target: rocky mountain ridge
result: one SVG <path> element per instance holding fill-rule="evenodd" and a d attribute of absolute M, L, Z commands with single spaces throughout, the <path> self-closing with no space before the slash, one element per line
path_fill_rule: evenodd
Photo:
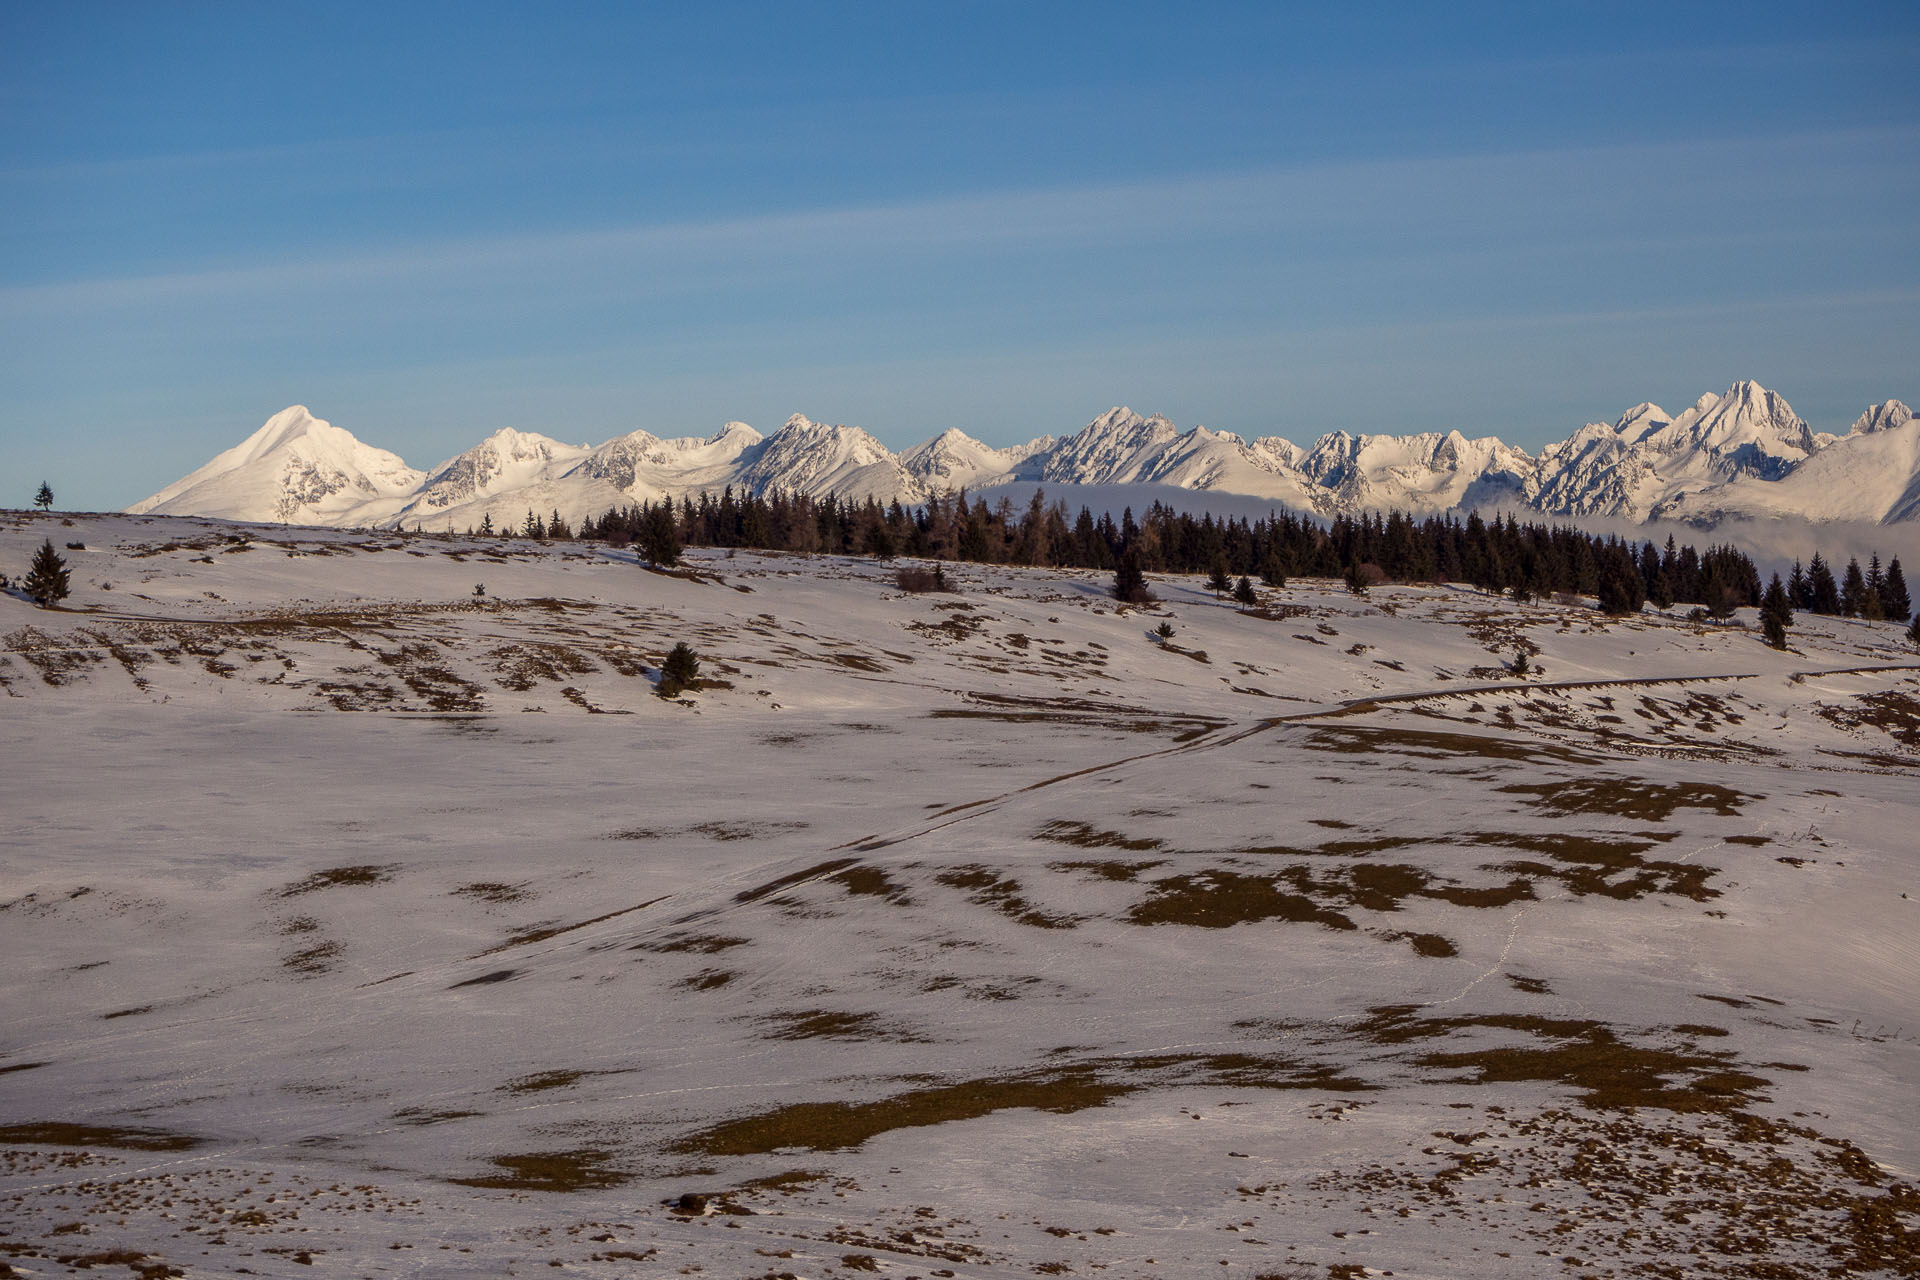
<path fill-rule="evenodd" d="M 298 524 L 454 528 L 517 525 L 527 511 L 574 520 L 628 504 L 732 487 L 913 505 L 937 494 L 1022 481 L 1059 485 L 1146 484 L 1256 497 L 1324 516 L 1394 508 L 1421 514 L 1480 508 L 1521 508 L 1552 516 L 1682 520 L 1705 526 L 1727 518 L 1796 515 L 1811 519 L 1892 522 L 1920 519 L 1920 424 L 1898 399 L 1871 405 L 1844 435 L 1813 431 L 1779 394 L 1748 380 L 1672 414 L 1651 403 L 1634 405 L 1613 424 L 1589 423 L 1534 456 L 1495 437 L 1467 438 L 1457 431 L 1405 435 L 1327 433 L 1305 449 L 1277 435 L 1253 439 L 1115 407 L 1064 438 L 1045 436 L 1008 449 L 988 446 L 956 428 L 898 454 L 862 428 L 816 422 L 796 413 L 770 437 L 732 421 L 711 436 L 664 439 L 640 430 L 592 448 L 506 428 L 426 473 L 295 406 L 276 414 L 247 440 L 128 510 Z"/>

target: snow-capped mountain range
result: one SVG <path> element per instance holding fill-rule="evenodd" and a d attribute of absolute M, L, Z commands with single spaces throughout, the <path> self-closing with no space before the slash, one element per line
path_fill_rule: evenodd
<path fill-rule="evenodd" d="M 711 436 L 664 439 L 640 430 L 592 448 L 506 428 L 426 473 L 295 406 L 276 414 L 248 439 L 128 510 L 266 522 L 466 529 L 490 516 L 495 526 L 517 526 L 528 512 L 577 520 L 628 504 L 724 488 L 916 504 L 936 494 L 1021 481 L 1082 486 L 1148 484 L 1255 497 L 1323 515 L 1395 508 L 1420 514 L 1486 507 L 1528 508 L 1550 516 L 1682 520 L 1705 526 L 1727 518 L 1784 516 L 1891 523 L 1920 519 L 1920 424 L 1898 399 L 1872 405 L 1843 436 L 1813 431 L 1778 394 L 1747 380 L 1673 415 L 1648 402 L 1633 406 L 1615 424 L 1591 423 L 1533 456 L 1494 437 L 1468 439 L 1456 431 L 1402 436 L 1329 433 L 1305 449 L 1277 436 L 1251 439 L 1114 408 L 1063 439 L 1045 436 L 1011 448 L 992 448 L 955 428 L 897 455 L 864 429 L 792 417 L 770 437 L 732 421 Z"/>

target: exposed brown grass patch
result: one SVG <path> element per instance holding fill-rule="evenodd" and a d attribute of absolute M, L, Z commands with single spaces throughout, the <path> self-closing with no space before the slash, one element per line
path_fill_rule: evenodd
<path fill-rule="evenodd" d="M 570 924 L 536 926 L 518 931 L 503 942 L 476 954 L 472 958 L 477 959 L 512 948 L 537 943 L 642 910 L 662 900 L 657 898 L 633 906 L 606 913 Z"/>
<path fill-rule="evenodd" d="M 827 860 L 777 878 L 736 894 L 735 901 L 742 904 L 761 900 L 787 889 L 811 880 L 818 879 L 858 864 L 859 859 L 848 857 Z"/>
<path fill-rule="evenodd" d="M 1716 784 L 1696 783 L 1661 784 L 1636 779 L 1583 777 L 1542 784 L 1515 784 L 1497 788 L 1501 793 L 1534 796 L 1533 805 L 1555 814 L 1598 814 L 1651 822 L 1666 821 L 1679 808 L 1702 808 L 1726 817 L 1737 816 L 1742 803 L 1758 798 Z"/>
<path fill-rule="evenodd" d="M 33 1122 L 0 1127 L 0 1143 L 158 1151 L 185 1151 L 204 1145 L 202 1138 L 154 1128 L 99 1126 L 65 1122 Z"/>
<path fill-rule="evenodd" d="M 331 972 L 336 968 L 334 963 L 344 950 L 343 945 L 337 941 L 326 940 L 282 957 L 282 965 L 302 977 L 319 977 Z"/>
<path fill-rule="evenodd" d="M 1079 923 L 1075 917 L 1050 914 L 1037 908 L 1021 894 L 1020 881 L 1002 875 L 990 867 L 975 864 L 951 869 L 936 876 L 939 883 L 955 888 L 966 890 L 974 903 L 994 909 L 1016 922 L 1033 927 L 1053 929 L 1071 928 Z"/>
<path fill-rule="evenodd" d="M 1843 728 L 1871 727 L 1883 731 L 1905 747 L 1920 749 L 1920 699 L 1898 689 L 1873 694 L 1859 695 L 1846 704 L 1820 706 L 1815 711 L 1824 719 Z"/>
<path fill-rule="evenodd" d="M 758 1021 L 768 1029 L 761 1033 L 768 1039 L 796 1041 L 810 1039 L 863 1042 L 928 1043 L 927 1039 L 869 1012 L 853 1012 L 829 1010 L 804 1010 L 768 1015 Z"/>
<path fill-rule="evenodd" d="M 584 1149 L 496 1156 L 490 1162 L 506 1172 L 493 1175 L 450 1179 L 456 1184 L 482 1188 L 521 1191 L 570 1192 L 611 1188 L 629 1181 L 632 1175 L 608 1167 L 609 1153 L 600 1150 Z"/>
<path fill-rule="evenodd" d="M 1098 879 L 1117 882 L 1131 882 L 1137 880 L 1140 873 L 1165 864 L 1161 859 L 1138 862 L 1125 862 L 1114 860 L 1080 860 L 1048 863 L 1048 870 L 1063 874 L 1082 873 Z"/>
<path fill-rule="evenodd" d="M 353 865 L 333 868 L 315 872 L 281 889 L 278 896 L 285 898 L 332 888 L 373 885 L 390 881 L 396 868 L 378 865 Z"/>
<path fill-rule="evenodd" d="M 1644 859 L 1640 855 L 1656 845 L 1644 839 L 1560 834 L 1480 833 L 1467 837 L 1475 843 L 1541 853 L 1555 860 L 1557 866 L 1531 861 L 1507 862 L 1492 869 L 1534 877 L 1560 880 L 1573 893 L 1629 900 L 1653 893 L 1669 894 L 1703 902 L 1720 895 L 1707 882 L 1718 870 L 1704 864 Z"/>
<path fill-rule="evenodd" d="M 849 895 L 878 897 L 897 905 L 909 905 L 912 901 L 904 887 L 894 883 L 881 868 L 863 864 L 846 868 L 827 877 L 827 881 L 840 885 Z"/>
<path fill-rule="evenodd" d="M 1310 749 L 1346 754 L 1372 754 L 1392 752 L 1423 759 L 1444 760 L 1463 757 L 1524 763 L 1596 763 L 1592 758 L 1563 747 L 1511 738 L 1432 730 L 1417 730 L 1400 727 L 1324 726 L 1313 729 L 1304 743 Z"/>
<path fill-rule="evenodd" d="M 1421 1019 L 1414 1006 L 1385 1006 L 1370 1011 L 1372 1016 L 1356 1030 L 1376 1043 L 1394 1045 L 1492 1030 L 1516 1032 L 1538 1043 L 1423 1053 L 1413 1059 L 1415 1065 L 1432 1070 L 1470 1072 L 1467 1084 L 1538 1082 L 1560 1084 L 1577 1090 L 1584 1105 L 1594 1109 L 1656 1108 L 1676 1112 L 1736 1113 L 1759 1100 L 1769 1081 L 1742 1068 L 1731 1052 L 1688 1046 L 1660 1049 L 1632 1043 L 1599 1021 L 1511 1014 Z"/>
<path fill-rule="evenodd" d="M 569 1087 L 586 1077 L 605 1073 L 571 1069 L 554 1069 L 517 1078 L 499 1087 L 499 1091 L 522 1095 Z"/>
<path fill-rule="evenodd" d="M 525 882 L 514 884 L 499 882 L 472 882 L 449 891 L 454 895 L 490 903 L 505 904 L 524 901 L 534 896 Z"/>
<path fill-rule="evenodd" d="M 1222 928 L 1274 919 L 1300 923 L 1314 923 L 1346 931 L 1356 928 L 1350 917 L 1329 909 L 1303 894 L 1283 891 L 1279 886 L 1280 877 L 1215 870 L 1167 878 L 1153 883 L 1149 897 L 1134 906 L 1125 918 L 1135 925 L 1181 925 L 1210 928 Z"/>
<path fill-rule="evenodd" d="M 392 1119 L 397 1123 L 411 1127 L 423 1127 L 483 1115 L 481 1112 L 461 1110 L 430 1111 L 420 1108 L 406 1108 L 393 1113 Z"/>
<path fill-rule="evenodd" d="M 920 1089 L 876 1101 L 799 1103 L 717 1124 L 672 1143 L 670 1149 L 686 1155 L 729 1156 L 760 1154 L 782 1149 L 839 1150 L 857 1147 L 881 1133 L 981 1117 L 1001 1110 L 1030 1109 L 1065 1114 L 1100 1106 L 1135 1091 L 1139 1086 L 1102 1079 L 1089 1068 L 1070 1068 L 1061 1071 L 1001 1079 L 990 1078 Z"/>
<path fill-rule="evenodd" d="M 636 944 L 629 949 L 660 953 L 713 954 L 739 946 L 748 945 L 750 940 L 743 937 L 716 935 L 675 935 L 656 942 L 644 942 Z"/>
<path fill-rule="evenodd" d="M 1134 851 L 1148 851 L 1162 848 L 1164 841 L 1154 838 L 1129 838 L 1115 831 L 1097 830 L 1086 822 L 1058 820 L 1048 823 L 1035 833 L 1035 839 L 1070 845 L 1081 848 L 1113 848 Z"/>

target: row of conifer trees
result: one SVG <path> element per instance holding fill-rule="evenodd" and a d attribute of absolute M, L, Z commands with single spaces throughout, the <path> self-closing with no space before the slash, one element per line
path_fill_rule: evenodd
<path fill-rule="evenodd" d="M 1524 598 L 1564 592 L 1593 596 L 1610 612 L 1635 612 L 1644 604 L 1698 603 L 1716 615 L 1763 603 L 1763 585 L 1752 559 L 1730 544 L 1697 549 L 1668 537 L 1663 546 L 1503 516 L 1412 516 L 1399 512 L 1336 517 L 1329 525 L 1285 511 L 1258 518 L 1195 516 L 1156 502 L 1137 520 L 1129 507 L 1117 521 L 1083 506 L 1075 517 L 1037 489 L 1023 509 L 1004 497 L 992 504 L 958 495 L 934 497 L 919 507 L 803 495 L 728 490 L 620 508 L 582 522 L 577 536 L 638 544 L 649 560 L 672 562 L 684 545 L 918 558 L 1111 570 L 1124 561 L 1143 572 L 1249 574 L 1277 586 L 1291 575 L 1400 582 L 1461 581 Z M 1817 553 L 1805 568 L 1797 564 L 1784 589 L 1790 606 L 1815 613 L 1905 620 L 1913 610 L 1899 562 L 1850 563 L 1840 580 Z"/>

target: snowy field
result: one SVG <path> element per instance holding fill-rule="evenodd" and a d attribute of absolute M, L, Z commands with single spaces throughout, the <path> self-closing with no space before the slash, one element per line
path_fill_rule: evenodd
<path fill-rule="evenodd" d="M 17 581 L 43 536 L 67 545 L 75 592 L 57 612 L 0 596 L 0 1275 L 963 1277 L 1751 1276 L 1920 1275 L 1920 657 L 1892 625 L 1800 617 L 1782 654 L 1750 630 L 1499 600 L 1468 589 L 1293 583 L 1246 613 L 1189 579 L 1155 579 L 1161 605 L 1118 610 L 1097 574 L 949 566 L 955 594 L 904 594 L 877 562 L 696 551 L 676 577 L 603 547 L 370 535 L 126 516 L 0 516 L 0 569 Z M 658 663 L 682 639 L 702 654 L 704 684 L 675 702 L 654 696 Z"/>

